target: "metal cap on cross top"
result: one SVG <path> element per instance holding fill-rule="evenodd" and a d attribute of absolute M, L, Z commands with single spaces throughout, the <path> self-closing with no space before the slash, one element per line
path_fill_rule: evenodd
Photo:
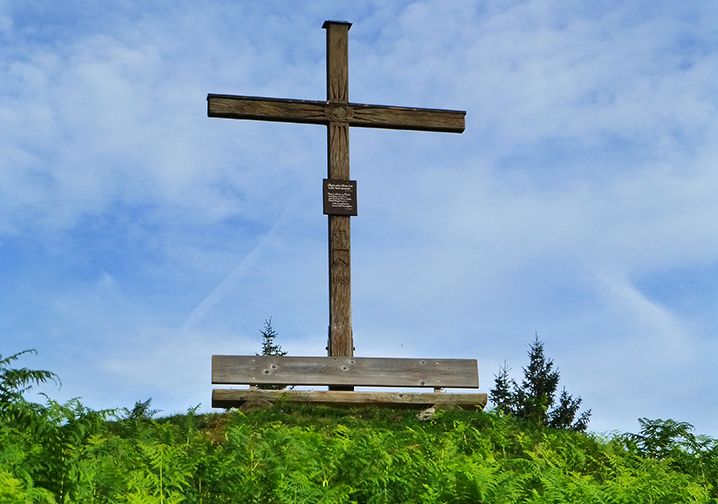
<path fill-rule="evenodd" d="M 348 30 L 352 27 L 352 23 L 347 21 L 337 20 L 325 20 L 322 26 L 323 29 L 327 29 L 329 25 L 346 25 Z"/>
<path fill-rule="evenodd" d="M 356 187 L 354 181 L 350 181 L 349 127 L 362 127 L 462 133 L 465 126 L 465 111 L 359 104 L 349 102 L 348 77 L 348 32 L 352 24 L 346 21 L 326 20 L 321 27 L 326 29 L 327 71 L 326 101 L 269 98 L 220 94 L 208 94 L 208 117 L 273 121 L 326 125 L 327 129 L 327 180 L 339 188 L 333 201 L 324 206 L 328 217 L 329 309 L 329 342 L 327 346 L 329 355 L 335 357 L 352 356 L 354 351 L 351 306 L 351 267 L 350 216 L 356 214 Z"/>

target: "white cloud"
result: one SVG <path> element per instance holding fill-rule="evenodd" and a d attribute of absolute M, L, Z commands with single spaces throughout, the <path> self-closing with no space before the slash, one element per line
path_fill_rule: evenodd
<path fill-rule="evenodd" d="M 705 387 L 716 387 L 700 356 L 710 344 L 709 323 L 700 324 L 637 286 L 636 279 L 676 269 L 714 264 L 718 256 L 716 151 L 715 46 L 706 6 L 565 5 L 554 2 L 419 2 L 362 4 L 329 2 L 280 11 L 267 4 L 182 4 L 167 10 L 127 3 L 105 16 L 85 16 L 69 31 L 58 17 L 45 40 L 17 25 L 0 32 L 13 44 L 0 68 L 6 91 L 0 95 L 0 229 L 8 256 L 16 243 L 31 242 L 29 265 L 50 261 L 57 273 L 26 275 L 37 293 L 32 303 L 55 306 L 48 319 L 70 347 L 93 341 L 87 354 L 111 367 L 115 377 L 137 377 L 127 392 L 136 401 L 154 379 L 159 392 L 189 385 L 172 379 L 184 365 L 199 389 L 208 386 L 205 357 L 238 334 L 239 347 L 248 346 L 266 316 L 273 316 L 293 353 L 322 354 L 326 336 L 326 232 L 319 193 L 325 170 L 325 133 L 321 127 L 207 119 L 204 98 L 208 92 L 318 99 L 324 97 L 324 16 L 355 21 L 350 34 L 351 100 L 359 102 L 468 109 L 464 135 L 365 130 L 352 132 L 352 174 L 359 182 L 359 217 L 354 220 L 354 311 L 358 353 L 365 355 L 478 355 L 482 360 L 482 380 L 488 390 L 494 363 L 507 359 L 514 369 L 523 364 L 527 344 L 536 329 L 567 375 L 603 424 L 664 399 L 650 387 L 670 361 L 678 376 L 697 364 Z M 675 384 L 676 394 L 695 390 L 689 381 Z M 177 357 L 162 357 L 162 344 L 170 344 Z M 630 376 L 630 387 L 620 394 L 622 376 Z M 130 335 L 136 335 L 131 348 L 120 348 Z"/>

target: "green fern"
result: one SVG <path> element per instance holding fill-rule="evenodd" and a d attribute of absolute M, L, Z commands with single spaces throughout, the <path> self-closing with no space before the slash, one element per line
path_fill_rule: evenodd
<path fill-rule="evenodd" d="M 542 427 L 492 412 L 443 411 L 428 422 L 419 422 L 411 411 L 367 409 L 338 409 L 287 404 L 248 414 L 233 412 L 222 415 L 200 415 L 192 408 L 187 415 L 159 418 L 145 414 L 129 420 L 123 410 L 94 412 L 77 400 L 61 403 L 50 400 L 30 411 L 33 417 L 29 425 L 0 420 L 0 504 L 4 502 L 108 503 L 213 503 L 353 502 L 490 503 L 715 503 L 716 441 L 700 436 L 683 439 L 690 444 L 664 457 L 648 457 L 630 436 L 598 436 Z"/>

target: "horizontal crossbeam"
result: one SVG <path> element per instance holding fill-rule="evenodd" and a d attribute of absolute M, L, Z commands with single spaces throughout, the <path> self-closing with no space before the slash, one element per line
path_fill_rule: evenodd
<path fill-rule="evenodd" d="M 258 401 L 279 402 L 285 401 L 290 402 L 315 403 L 338 406 L 366 406 L 411 407 L 427 407 L 439 405 L 454 405 L 466 409 L 481 409 L 487 404 L 487 393 L 458 393 L 454 394 L 432 393 L 374 392 L 334 391 L 260 390 L 232 389 L 214 389 L 212 396 L 212 407 L 217 408 L 239 407 L 248 402 Z"/>
<path fill-rule="evenodd" d="M 209 94 L 207 98 L 208 106 L 208 116 L 213 117 L 239 119 L 246 119 L 315 124 L 327 124 L 326 102 L 283 99 L 265 98 L 246 96 L 224 95 Z"/>
<path fill-rule="evenodd" d="M 465 111 L 460 111 L 373 105 L 366 105 L 349 103 L 353 116 L 349 121 L 350 126 L 356 126 L 374 128 L 462 133 L 465 128 Z"/>
<path fill-rule="evenodd" d="M 301 385 L 392 387 L 479 388 L 478 372 L 478 362 L 474 359 L 419 359 L 340 357 L 305 357 L 247 356 L 213 355 L 212 360 L 212 384 Z"/>
<path fill-rule="evenodd" d="M 464 131 L 465 121 L 465 112 L 461 111 L 360 104 L 339 104 L 322 101 L 315 101 L 269 98 L 247 96 L 208 94 L 208 117 L 258 120 L 315 124 L 328 124 L 333 121 L 344 122 L 351 126 L 392 129 L 449 132 L 460 133 Z"/>

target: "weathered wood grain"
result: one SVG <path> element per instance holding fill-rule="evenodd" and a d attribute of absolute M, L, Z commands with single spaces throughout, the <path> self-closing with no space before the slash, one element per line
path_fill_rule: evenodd
<path fill-rule="evenodd" d="M 465 127 L 465 111 L 428 109 L 352 103 L 342 104 L 335 101 L 315 101 L 257 97 L 251 96 L 209 94 L 207 97 L 209 117 L 273 121 L 330 125 L 334 125 L 334 131 L 328 130 L 328 145 L 330 178 L 348 177 L 349 149 L 348 130 L 346 126 L 462 133 Z"/>
<path fill-rule="evenodd" d="M 351 26 L 351 23 L 339 21 L 325 21 L 322 27 L 327 31 L 326 36 L 326 71 L 327 93 L 327 101 L 337 103 L 348 103 L 349 90 L 348 89 L 348 32 Z"/>
<path fill-rule="evenodd" d="M 476 359 L 421 359 L 345 357 L 251 356 L 213 355 L 212 360 L 212 384 L 267 384 L 290 385 L 331 385 L 407 387 L 479 388 L 478 365 Z"/>
<path fill-rule="evenodd" d="M 465 126 L 465 111 L 442 110 L 415 108 L 375 105 L 349 104 L 351 114 L 350 125 L 363 127 L 444 132 L 463 133 Z"/>
<path fill-rule="evenodd" d="M 323 26 L 326 31 L 326 62 L 327 104 L 326 115 L 329 121 L 327 129 L 328 166 L 327 171 L 329 180 L 350 180 L 349 116 L 348 105 L 349 88 L 348 75 L 348 33 L 351 23 L 326 21 Z M 328 219 L 329 235 L 329 336 L 328 355 L 333 356 L 352 356 L 354 351 L 352 332 L 351 295 L 350 232 L 350 217 L 330 215 Z"/>
<path fill-rule="evenodd" d="M 329 312 L 329 328 L 330 338 L 328 351 L 330 356 L 353 356 L 353 344 L 351 299 L 351 259 L 350 228 L 351 224 L 349 216 L 330 215 L 328 220 L 329 234 L 329 291 L 330 295 Z"/>
<path fill-rule="evenodd" d="M 276 390 L 214 389 L 212 396 L 212 408 L 223 408 L 238 407 L 247 401 L 292 402 L 315 403 L 339 406 L 370 406 L 407 407 L 427 407 L 437 405 L 454 405 L 467 409 L 482 409 L 487 404 L 487 393 L 458 393 L 452 394 L 430 393 L 392 392 L 317 391 Z"/>
<path fill-rule="evenodd" d="M 297 123 L 326 124 L 326 103 L 319 101 L 312 101 L 266 98 L 247 96 L 209 94 L 207 97 L 209 117 L 289 122 Z"/>

